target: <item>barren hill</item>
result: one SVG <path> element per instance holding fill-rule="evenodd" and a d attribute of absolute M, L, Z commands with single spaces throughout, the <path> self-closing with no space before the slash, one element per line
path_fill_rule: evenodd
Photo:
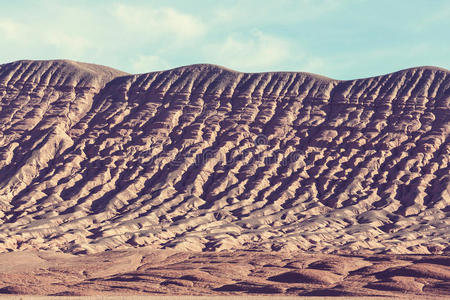
<path fill-rule="evenodd" d="M 450 74 L 448 70 L 431 67 L 413 68 L 382 76 L 357 80 L 341 81 L 306 73 L 241 73 L 211 65 L 192 65 L 171 70 L 132 76 L 106 67 L 66 61 L 20 61 L 0 66 L 0 252 L 29 249 L 54 250 L 75 253 L 87 253 L 141 246 L 187 250 L 261 249 L 336 252 L 448 253 L 450 198 Z"/>

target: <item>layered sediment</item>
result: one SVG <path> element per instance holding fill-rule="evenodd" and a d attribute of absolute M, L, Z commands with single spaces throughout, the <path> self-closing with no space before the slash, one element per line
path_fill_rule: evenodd
<path fill-rule="evenodd" d="M 450 197 L 450 74 L 448 70 L 431 67 L 419 67 L 371 78 L 343 81 L 306 73 L 273 72 L 269 73 L 242 73 L 211 65 L 196 65 L 139 75 L 131 75 L 105 67 L 66 61 L 21 61 L 0 66 L 0 252 L 34 249 L 81 253 L 94 253 L 106 250 L 146 246 L 186 251 L 211 251 L 245 249 L 319 251 L 329 253 L 448 253 Z"/>

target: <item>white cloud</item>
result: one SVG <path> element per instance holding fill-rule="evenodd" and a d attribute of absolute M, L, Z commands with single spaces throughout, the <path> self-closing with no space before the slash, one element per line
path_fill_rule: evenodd
<path fill-rule="evenodd" d="M 64 55 L 71 57 L 79 55 L 91 45 L 90 41 L 83 37 L 75 34 L 71 34 L 59 28 L 54 28 L 43 30 L 41 27 L 30 24 L 22 23 L 12 20 L 0 20 L 0 35 L 10 42 L 2 47 L 4 48 L 12 46 L 19 47 L 33 47 L 38 44 L 41 47 L 48 47 L 59 50 Z"/>
<path fill-rule="evenodd" d="M 191 15 L 181 12 L 169 7 L 149 7 L 142 5 L 137 5 L 115 4 L 111 12 L 116 18 L 131 30 L 141 32 L 146 36 L 154 36 L 159 37 L 168 35 L 174 37 L 179 40 L 183 40 L 198 37 L 202 35 L 206 32 L 206 26 L 197 18 Z"/>
<path fill-rule="evenodd" d="M 264 24 L 276 22 L 276 24 L 287 23 L 296 23 L 304 21 L 310 21 L 334 12 L 343 6 L 342 1 L 330 0 L 281 0 L 269 2 L 265 1 L 263 5 L 255 5 L 255 1 L 241 0 L 237 0 L 231 6 L 229 2 L 222 2 L 222 5 L 217 5 L 217 8 L 212 11 L 214 17 L 213 21 L 216 23 L 227 23 L 232 26 L 235 24 L 251 24 L 260 23 Z M 352 0 L 353 3 L 358 0 Z"/>
<path fill-rule="evenodd" d="M 291 47 L 288 41 L 281 38 L 266 34 L 258 30 L 254 30 L 248 36 L 238 35 L 229 35 L 224 41 L 207 46 L 204 49 L 205 54 L 212 62 L 216 63 L 239 70 L 248 69 L 260 70 L 268 67 L 272 67 L 288 58 L 291 53 Z"/>
<path fill-rule="evenodd" d="M 317 57 L 308 57 L 303 61 L 305 61 L 300 67 L 298 71 L 314 73 L 321 75 L 325 75 L 327 73 L 328 69 L 327 63 L 325 62 L 323 58 Z"/>
<path fill-rule="evenodd" d="M 68 55 L 72 57 L 78 56 L 84 52 L 88 51 L 91 46 L 93 46 L 93 42 L 81 36 L 74 35 L 68 34 L 58 30 L 54 30 L 43 33 L 40 39 L 49 45 L 56 48 L 60 49 L 64 55 Z"/>
<path fill-rule="evenodd" d="M 133 72 L 138 73 L 146 73 L 152 71 L 157 71 L 167 69 L 169 68 L 169 63 L 160 57 L 156 55 L 140 55 L 139 57 L 132 62 Z"/>
<path fill-rule="evenodd" d="M 25 37 L 26 34 L 29 33 L 26 27 L 22 24 L 13 20 L 7 19 L 3 19 L 5 20 L 0 20 L 0 31 L 2 38 L 10 40 L 20 40 Z"/>

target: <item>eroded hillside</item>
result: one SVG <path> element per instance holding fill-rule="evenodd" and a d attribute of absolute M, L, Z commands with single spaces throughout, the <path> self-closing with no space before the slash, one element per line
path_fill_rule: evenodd
<path fill-rule="evenodd" d="M 0 66 L 0 251 L 31 249 L 49 249 L 80 253 L 149 245 L 180 250 L 258 249 L 345 252 L 448 253 L 450 198 L 450 77 L 448 70 L 429 67 L 414 68 L 378 77 L 348 81 L 340 81 L 305 73 L 241 73 L 210 65 L 196 65 L 140 75 L 129 75 L 109 68 L 66 61 L 22 61 Z"/>

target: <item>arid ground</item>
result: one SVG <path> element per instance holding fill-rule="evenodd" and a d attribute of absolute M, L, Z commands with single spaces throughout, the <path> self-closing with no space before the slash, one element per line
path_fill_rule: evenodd
<path fill-rule="evenodd" d="M 450 71 L 435 67 L 417 67 L 371 78 L 343 81 L 312 74 L 291 72 L 243 73 L 212 65 L 193 65 L 164 71 L 133 75 L 106 67 L 69 61 L 21 61 L 0 65 L 0 254 L 0 293 L 41 295 L 268 294 L 333 296 L 418 295 L 450 296 L 450 165 Z"/>
<path fill-rule="evenodd" d="M 294 296 L 396 296 L 410 297 L 415 294 L 420 295 L 450 296 L 450 260 L 449 256 L 409 255 L 335 255 L 312 253 L 279 253 L 246 251 L 194 252 L 181 252 L 167 249 L 159 250 L 142 248 L 123 251 L 112 251 L 84 256 L 43 251 L 39 252 L 14 252 L 0 255 L 0 293 L 13 294 L 74 296 L 81 295 L 245 295 L 278 294 Z"/>

